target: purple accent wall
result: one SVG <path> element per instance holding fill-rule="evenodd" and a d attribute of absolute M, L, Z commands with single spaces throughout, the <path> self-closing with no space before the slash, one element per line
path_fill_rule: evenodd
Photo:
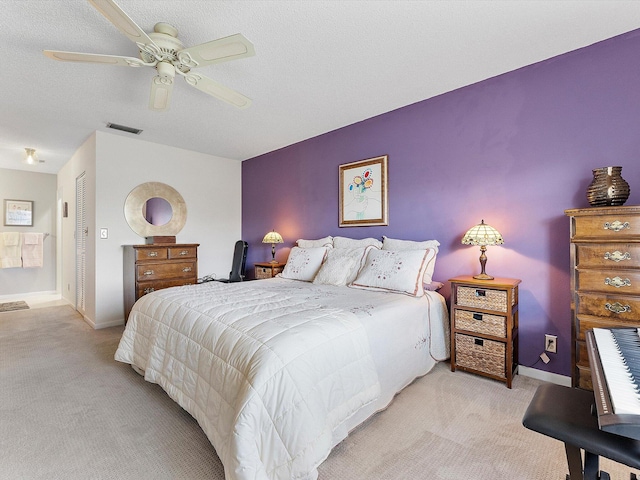
<path fill-rule="evenodd" d="M 482 219 L 499 230 L 505 239 L 504 246 L 488 247 L 487 274 L 523 279 L 520 289 L 520 364 L 564 375 L 570 375 L 571 328 L 569 259 L 569 221 L 563 210 L 589 206 L 585 194 L 595 167 L 619 165 L 632 190 L 627 205 L 640 204 L 640 29 L 591 46 L 414 104 L 243 162 L 243 237 L 250 245 L 247 265 L 271 259 L 270 246 L 259 243 L 271 228 L 281 233 L 286 243 L 277 246 L 277 259 L 284 261 L 297 238 L 316 238 L 331 234 L 358 238 L 386 236 L 414 240 L 437 239 L 441 242 L 434 278 L 443 282 L 454 276 L 479 273 L 479 248 L 460 245 L 463 233 Z M 389 154 L 389 225 L 384 227 L 338 228 L 338 165 L 383 154 Z M 545 333 L 558 334 L 558 352 L 547 366 L 537 359 L 543 350 Z M 448 298 L 449 284 L 441 292 Z"/>

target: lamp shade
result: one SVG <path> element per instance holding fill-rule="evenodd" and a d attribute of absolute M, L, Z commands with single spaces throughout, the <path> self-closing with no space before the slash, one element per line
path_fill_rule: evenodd
<path fill-rule="evenodd" d="M 504 241 L 500 233 L 493 227 L 487 224 L 486 225 L 483 219 L 480 224 L 476 225 L 468 230 L 462 238 L 462 244 L 469 245 L 485 246 L 490 245 L 497 245 L 504 244 Z"/>
<path fill-rule="evenodd" d="M 283 239 L 281 235 L 277 232 L 274 230 L 275 231 L 268 232 L 264 237 L 262 241 L 262 243 L 274 244 L 279 243 L 283 243 Z"/>

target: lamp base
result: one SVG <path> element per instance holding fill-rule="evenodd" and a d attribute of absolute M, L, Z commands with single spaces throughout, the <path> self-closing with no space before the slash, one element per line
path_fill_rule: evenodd
<path fill-rule="evenodd" d="M 485 273 L 481 273 L 481 274 L 473 276 L 474 279 L 485 280 L 492 280 L 495 278 Z"/>

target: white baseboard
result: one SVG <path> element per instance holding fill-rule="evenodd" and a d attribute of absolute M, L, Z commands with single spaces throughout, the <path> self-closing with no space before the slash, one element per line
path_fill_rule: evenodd
<path fill-rule="evenodd" d="M 518 374 L 521 375 L 552 383 L 565 386 L 571 387 L 571 378 L 567 376 L 557 374 L 540 370 L 533 368 L 520 365 L 518 367 Z"/>
<path fill-rule="evenodd" d="M 25 298 L 40 297 L 51 297 L 51 300 L 60 299 L 61 295 L 55 291 L 49 291 L 31 292 L 18 294 L 0 295 L 0 301 L 5 301 L 24 300 Z"/>

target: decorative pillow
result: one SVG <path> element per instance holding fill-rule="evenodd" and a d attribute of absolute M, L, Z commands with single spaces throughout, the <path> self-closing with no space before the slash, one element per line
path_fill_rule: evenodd
<path fill-rule="evenodd" d="M 424 295 L 423 278 L 425 270 L 431 260 L 435 257 L 434 249 L 397 251 L 372 249 L 368 252 L 366 263 L 351 286 L 359 288 L 403 293 L 418 297 Z"/>
<path fill-rule="evenodd" d="M 313 280 L 320 268 L 327 251 L 327 247 L 309 248 L 292 247 L 287 262 L 281 274 L 282 278 L 306 281 L 310 282 Z"/>
<path fill-rule="evenodd" d="M 366 258 L 367 250 L 373 247 L 368 247 L 364 248 L 358 248 L 350 249 L 342 248 L 338 249 L 334 248 L 328 250 L 326 257 L 318 273 L 313 281 L 314 284 L 324 284 L 340 286 L 346 285 L 354 281 L 361 267 L 362 261 Z"/>
<path fill-rule="evenodd" d="M 333 246 L 336 248 L 362 248 L 368 246 L 373 246 L 379 249 L 382 247 L 382 242 L 374 238 L 357 239 L 353 239 L 345 237 L 338 237 L 333 237 Z"/>
<path fill-rule="evenodd" d="M 415 241 L 403 240 L 397 239 L 393 239 L 383 236 L 383 241 L 382 250 L 394 250 L 398 251 L 407 250 L 423 250 L 429 248 L 434 249 L 438 254 L 438 248 L 440 244 L 437 240 Z"/>
<path fill-rule="evenodd" d="M 315 240 L 311 240 L 299 239 L 297 241 L 297 246 L 303 248 L 333 247 L 333 236 L 328 236 L 323 238 Z"/>
<path fill-rule="evenodd" d="M 413 241 L 394 239 L 383 236 L 383 244 L 382 249 L 385 250 L 404 251 L 409 250 L 416 250 L 433 249 L 435 253 L 433 260 L 429 262 L 423 280 L 425 286 L 431 284 L 436 262 L 436 257 L 438 253 L 438 248 L 440 244 L 437 240 Z"/>

